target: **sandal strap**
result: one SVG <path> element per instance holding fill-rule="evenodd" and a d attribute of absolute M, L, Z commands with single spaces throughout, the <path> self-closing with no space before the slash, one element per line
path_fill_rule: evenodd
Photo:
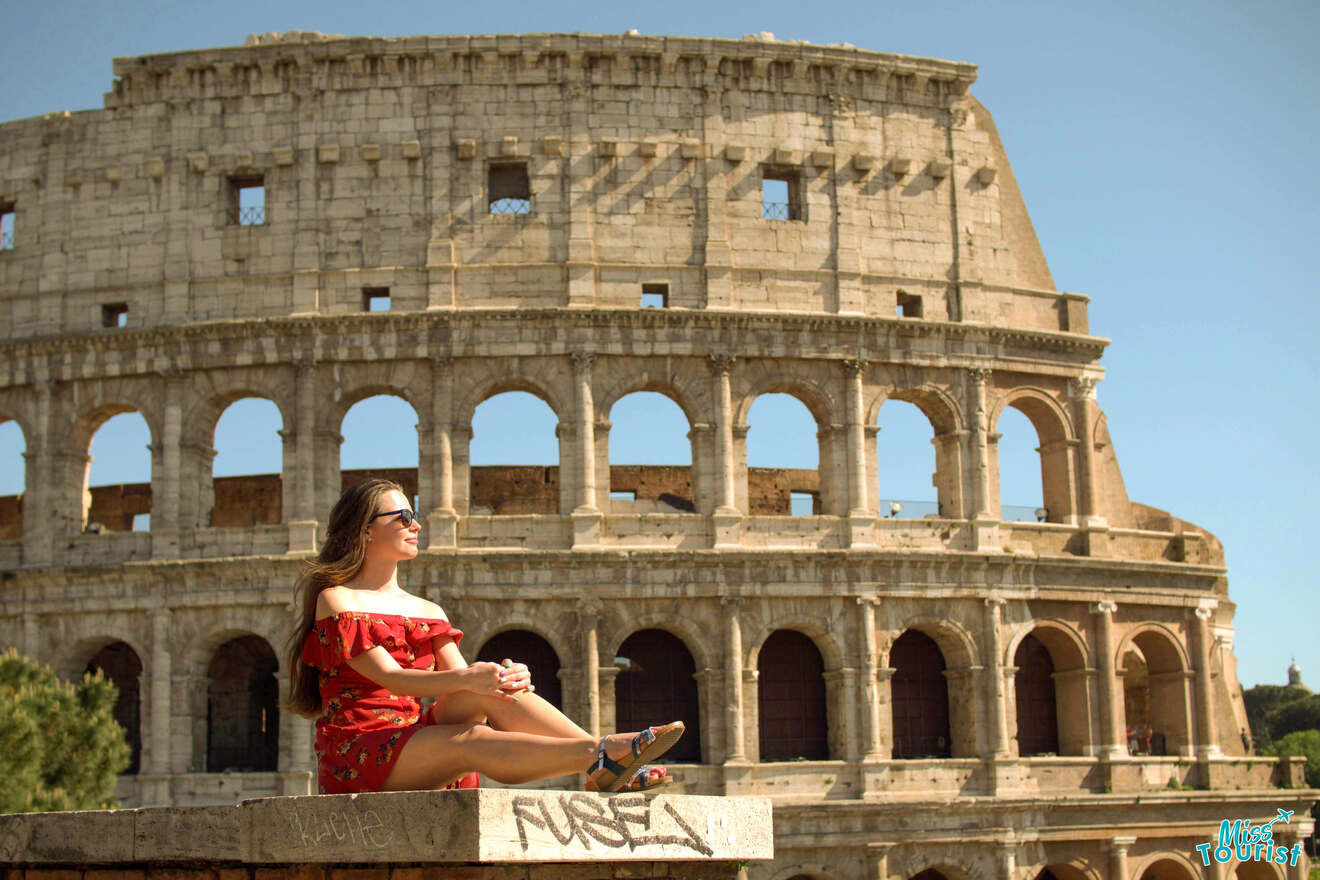
<path fill-rule="evenodd" d="M 656 740 L 655 727 L 648 727 L 637 734 L 633 739 L 631 743 L 632 752 L 635 757 L 639 757 L 644 749 Z"/>
<path fill-rule="evenodd" d="M 598 748 L 597 757 L 595 761 L 588 770 L 588 775 L 592 775 L 603 769 L 615 775 L 616 777 L 624 773 L 625 769 L 622 765 L 608 756 L 606 752 L 605 743 L 604 739 L 602 739 Z"/>

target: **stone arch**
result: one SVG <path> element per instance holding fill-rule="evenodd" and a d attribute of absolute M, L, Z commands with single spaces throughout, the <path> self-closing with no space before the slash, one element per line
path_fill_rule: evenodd
<path fill-rule="evenodd" d="M 622 385 L 623 393 L 602 403 L 596 415 L 606 417 L 609 421 L 597 421 L 594 435 L 599 504 L 602 510 L 629 513 L 651 513 L 696 512 L 701 509 L 698 474 L 707 439 L 700 430 L 694 430 L 691 401 L 676 396 L 677 390 L 672 384 L 657 382 L 639 386 Z M 686 424 L 686 431 L 673 446 L 680 449 L 686 443 L 688 462 L 642 463 L 622 457 L 619 453 L 618 430 L 621 426 L 615 413 L 618 406 L 634 394 L 658 394 L 677 407 Z M 625 497 L 612 499 L 611 492 L 633 492 L 631 502 Z M 624 424 L 634 430 L 637 426 Z"/>
<path fill-rule="evenodd" d="M 761 761 L 808 760 L 825 760 L 832 757 L 825 662 L 813 638 L 797 630 L 778 628 L 764 640 L 758 653 L 757 708 L 759 757 Z M 760 656 L 771 648 L 769 656 Z"/>
<path fill-rule="evenodd" d="M 1282 866 L 1272 862 L 1260 861 L 1241 861 L 1235 855 L 1226 868 L 1224 876 L 1229 877 L 1234 877 L 1238 880 L 1285 880 L 1285 875 Z M 1276 847 L 1280 845 L 1276 842 Z"/>
<path fill-rule="evenodd" d="M 50 661 L 51 668 L 61 680 L 72 681 L 80 678 L 88 663 L 96 654 L 107 646 L 119 642 L 126 644 L 140 658 L 149 656 L 141 643 L 136 637 L 118 632 L 108 635 L 102 628 L 103 620 L 87 615 L 78 615 L 72 624 L 80 634 L 65 639 Z"/>
<path fill-rule="evenodd" d="M 735 395 L 733 403 L 733 426 L 746 428 L 748 414 L 756 399 L 767 394 L 786 394 L 793 397 L 803 404 L 816 422 L 819 428 L 825 428 L 834 423 L 843 421 L 843 416 L 839 402 L 823 383 L 799 376 L 785 377 L 782 366 L 776 365 L 773 369 L 759 366 L 754 368 L 760 375 L 747 377 L 746 383 Z"/>
<path fill-rule="evenodd" d="M 1124 726 L 1128 733 L 1129 750 L 1135 746 L 1137 752 L 1161 755 L 1190 755 L 1192 747 L 1191 665 L 1182 640 L 1164 624 L 1148 622 L 1133 627 L 1120 642 L 1115 665 L 1123 685 Z"/>
<path fill-rule="evenodd" d="M 1012 407 L 1025 415 L 1036 431 L 1041 470 L 1042 501 L 1048 522 L 1074 522 L 1078 513 L 1077 509 L 1073 444 L 1074 434 L 1069 414 L 1054 396 L 1037 387 L 1021 386 L 1005 390 L 999 395 L 988 423 L 992 443 L 997 443 L 997 427 L 1005 408 Z M 997 449 L 991 456 L 992 481 L 997 490 L 1000 484 Z M 992 492 L 992 502 L 997 498 L 1002 509 L 1001 492 Z"/>
<path fill-rule="evenodd" d="M 810 862 L 801 862 L 784 867 L 770 876 L 767 880 L 798 880 L 803 877 L 807 880 L 834 880 L 834 875 L 824 866 L 818 863 Z"/>
<path fill-rule="evenodd" d="M 827 672 L 844 666 L 844 647 L 831 627 L 831 622 L 823 617 L 804 614 L 791 614 L 759 623 L 754 630 L 744 630 L 744 652 L 743 663 L 744 669 L 757 670 L 757 659 L 766 639 L 776 631 L 787 629 L 798 631 L 812 640 L 824 661 Z"/>
<path fill-rule="evenodd" d="M 536 619 L 524 614 L 502 617 L 497 623 L 484 623 L 468 628 L 464 628 L 464 647 L 470 646 L 474 650 L 502 633 L 519 630 L 528 632 L 544 640 L 560 659 L 573 656 L 572 646 L 564 643 L 561 630 L 546 625 L 546 621 Z"/>
<path fill-rule="evenodd" d="M 220 421 L 231 406 L 244 400 L 254 399 L 264 401 L 274 406 L 280 420 L 279 432 L 290 431 L 292 410 L 291 402 L 254 383 L 243 381 L 217 391 L 197 406 L 185 420 L 181 482 L 181 516 L 184 522 L 192 521 L 199 527 L 247 526 L 280 523 L 283 519 L 284 495 L 283 478 L 286 468 L 287 452 L 282 454 L 277 479 L 268 485 L 248 479 L 241 489 L 250 500 L 255 492 L 259 502 L 242 506 L 226 501 L 239 490 L 238 478 L 220 478 L 228 481 L 223 486 L 231 490 L 228 496 L 222 488 L 218 499 L 214 471 L 214 460 L 217 453 L 215 438 Z M 216 510 L 223 511 L 217 519 Z"/>
<path fill-rule="evenodd" d="M 977 873 L 964 867 L 947 862 L 928 863 L 925 867 L 908 874 L 908 880 L 980 880 Z"/>
<path fill-rule="evenodd" d="M 141 764 L 142 740 L 142 683 L 143 665 L 140 653 L 123 640 L 116 640 L 106 644 L 91 657 L 85 667 L 85 674 L 97 669 L 116 686 L 118 692 L 113 714 L 114 719 L 124 729 L 125 737 L 130 749 L 130 762 L 123 772 L 128 775 L 138 774 Z"/>
<path fill-rule="evenodd" d="M 477 652 L 476 661 L 499 662 L 506 657 L 527 665 L 531 674 L 536 693 L 556 707 L 562 710 L 564 703 L 559 673 L 563 666 L 562 659 L 564 655 L 555 649 L 551 641 L 532 629 L 514 626 L 502 626 L 483 641 Z"/>
<path fill-rule="evenodd" d="M 21 456 L 16 470 L 22 475 L 22 490 L 11 496 L 0 498 L 0 540 L 21 540 L 23 532 L 24 512 L 24 499 L 31 491 L 27 478 L 27 459 Z M 27 426 L 27 415 L 17 407 L 10 406 L 6 398 L 0 395 L 0 428 L 12 421 L 19 434 L 19 439 L 25 452 L 32 453 L 29 440 L 32 435 Z"/>
<path fill-rule="evenodd" d="M 931 638 L 939 649 L 945 664 L 943 677 L 947 684 L 947 701 L 951 757 L 969 757 L 976 754 L 976 720 L 981 697 L 979 693 L 976 673 L 979 666 L 976 640 L 961 622 L 951 618 L 928 615 L 917 615 L 904 620 L 902 628 L 881 634 L 878 647 L 882 666 L 892 670 L 895 666 L 892 655 L 893 645 L 902 634 L 913 630 Z M 893 694 L 892 676 L 888 685 Z"/>
<path fill-rule="evenodd" d="M 526 392 L 544 401 L 562 424 L 572 412 L 571 397 L 562 397 L 554 382 L 545 381 L 546 378 L 563 379 L 555 376 L 536 378 L 516 373 L 499 372 L 495 366 L 484 366 L 474 375 L 461 377 L 464 382 L 471 382 L 466 393 L 455 396 L 453 412 L 453 425 L 470 427 L 476 409 L 480 404 L 497 395 L 512 391 Z M 506 366 L 512 370 L 518 366 L 515 362 Z M 564 394 L 568 394 L 568 390 L 563 388 Z"/>
<path fill-rule="evenodd" d="M 73 524 L 79 532 L 90 522 L 93 514 L 93 496 L 91 490 L 91 446 L 98 431 L 112 418 L 119 415 L 138 414 L 147 425 L 150 462 L 149 487 L 156 488 L 162 448 L 160 427 L 156 420 L 159 414 L 151 412 L 133 403 L 128 403 L 116 394 L 105 402 L 83 410 L 75 420 L 69 432 L 66 449 L 69 454 L 65 460 L 65 478 L 78 499 L 67 509 L 80 511 Z M 126 529 L 122 524 L 100 523 L 108 531 L 131 531 L 132 515 L 151 511 L 154 499 L 148 499 L 145 510 L 138 509 L 124 515 L 129 523 Z M 103 514 L 95 514 L 98 520 L 110 518 Z"/>
<path fill-rule="evenodd" d="M 422 413 L 426 410 L 425 404 L 419 406 L 414 389 L 394 384 L 372 382 L 357 385 L 336 398 L 328 416 L 329 424 L 339 431 L 349 411 L 359 403 L 372 397 L 383 396 L 399 398 L 409 405 L 418 417 L 420 429 Z"/>
<path fill-rule="evenodd" d="M 1175 852 L 1158 852 L 1147 855 L 1139 861 L 1130 876 L 1136 880 L 1201 880 L 1202 875 L 1200 866 L 1194 865 L 1188 856 Z"/>
<path fill-rule="evenodd" d="M 621 668 L 614 682 L 616 729 L 631 730 L 676 719 L 685 721 L 688 728 L 684 736 L 669 753 L 669 759 L 677 763 L 702 761 L 703 720 L 702 697 L 696 676 L 700 668 L 687 644 L 666 628 L 635 628 L 619 645 L 613 655 L 630 658 L 631 668 Z"/>
<path fill-rule="evenodd" d="M 1067 622 L 1055 619 L 1037 619 L 1017 628 L 1008 641 L 1001 664 L 1019 669 L 1014 678 L 1014 700 L 1017 710 L 1019 753 L 1024 756 L 1042 751 L 1053 751 L 1061 755 L 1089 755 L 1093 742 L 1091 718 L 1090 677 L 1092 666 L 1088 661 L 1089 652 L 1080 634 Z M 1033 731 L 1022 727 L 1025 721 L 1034 717 L 1037 722 L 1050 723 L 1045 719 L 1037 718 L 1028 708 L 1037 705 L 1043 695 L 1053 703 L 1052 721 L 1055 749 L 1024 750 L 1024 742 L 1031 739 Z M 1050 668 L 1047 694 L 1042 694 L 1025 679 L 1031 672 L 1024 668 L 1022 657 L 1028 638 L 1033 638 L 1048 654 Z"/>
<path fill-rule="evenodd" d="M 705 631 L 685 617 L 672 611 L 664 612 L 652 612 L 618 621 L 618 628 L 612 628 L 608 634 L 602 631 L 598 637 L 603 656 L 610 652 L 610 656 L 618 656 L 618 648 L 632 633 L 644 629 L 662 629 L 677 637 L 692 655 L 698 670 L 712 667 L 717 662 L 707 647 L 710 640 L 709 631 Z"/>
<path fill-rule="evenodd" d="M 229 770 L 252 771 L 273 771 L 278 769 L 280 714 L 279 656 L 268 641 L 257 635 L 247 634 L 227 641 L 218 646 L 209 663 L 207 673 L 206 772 L 218 772 Z"/>
<path fill-rule="evenodd" d="M 1103 876 L 1097 868 L 1082 858 L 1074 858 L 1067 861 L 1059 862 L 1052 862 L 1041 867 L 1034 876 L 1032 880 L 1047 880 L 1051 876 L 1056 880 L 1103 880 Z"/>
<path fill-rule="evenodd" d="M 895 759 L 945 758 L 953 755 L 952 709 L 946 672 L 949 664 L 938 643 L 920 630 L 909 628 L 896 638 L 888 651 L 890 674 L 889 683 L 893 733 L 892 754 Z"/>
<path fill-rule="evenodd" d="M 911 404 L 924 416 L 931 432 L 929 439 L 933 448 L 932 485 L 935 491 L 936 515 L 955 518 L 963 516 L 961 417 L 958 405 L 945 390 L 929 384 L 915 387 L 892 388 L 888 395 L 877 395 L 868 407 L 864 422 L 874 433 L 874 438 L 866 441 L 869 492 L 875 493 L 878 485 L 877 505 L 886 490 L 881 474 L 881 450 L 886 440 L 877 426 L 885 405 L 893 401 Z M 877 508 L 881 516 L 885 516 L 886 508 L 881 503 Z"/>
<path fill-rule="evenodd" d="M 625 397 L 638 392 L 650 392 L 662 394 L 676 404 L 682 412 L 690 425 L 704 422 L 700 416 L 704 407 L 708 405 L 710 396 L 693 375 L 685 375 L 681 368 L 662 375 L 654 375 L 642 365 L 640 370 L 623 370 L 619 376 L 610 375 L 593 399 L 598 414 L 610 412 L 615 404 Z M 702 377 L 709 384 L 709 375 Z"/>

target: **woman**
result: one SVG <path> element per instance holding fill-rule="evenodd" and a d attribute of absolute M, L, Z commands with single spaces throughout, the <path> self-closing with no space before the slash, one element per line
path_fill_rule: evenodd
<path fill-rule="evenodd" d="M 607 791 L 646 789 L 670 781 L 663 768 L 645 766 L 677 742 L 684 729 L 681 721 L 629 735 L 591 736 L 535 693 L 526 665 L 512 662 L 466 664 L 457 646 L 462 633 L 451 626 L 440 607 L 399 588 L 396 564 L 417 555 L 420 526 L 400 486 L 384 479 L 367 479 L 346 490 L 331 512 L 325 545 L 299 582 L 303 617 L 287 648 L 287 666 L 291 671 L 291 710 L 315 718 L 320 790 L 324 793 L 475 786 L 475 771 L 507 785 L 585 771 L 590 786 Z M 424 715 L 418 698 L 436 698 Z"/>

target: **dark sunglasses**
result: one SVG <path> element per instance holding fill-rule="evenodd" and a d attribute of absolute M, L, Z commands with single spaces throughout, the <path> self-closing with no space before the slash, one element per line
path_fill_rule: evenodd
<path fill-rule="evenodd" d="M 399 515 L 399 520 L 405 528 L 410 527 L 417 518 L 413 511 L 405 508 L 396 510 L 378 513 L 369 518 L 369 522 L 374 521 L 376 518 L 395 515 Z"/>

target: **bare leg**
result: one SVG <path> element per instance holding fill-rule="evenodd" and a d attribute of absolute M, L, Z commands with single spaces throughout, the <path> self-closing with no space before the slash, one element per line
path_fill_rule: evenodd
<path fill-rule="evenodd" d="M 383 790 L 409 790 L 439 788 L 468 772 L 476 771 L 504 784 L 516 784 L 585 771 L 596 755 L 597 740 L 586 734 L 569 738 L 558 738 L 528 733 L 496 730 L 481 724 L 441 724 L 424 727 L 411 737 L 405 745 L 384 785 Z M 633 734 L 613 734 L 606 739 L 607 752 L 616 759 L 628 754 Z"/>
<path fill-rule="evenodd" d="M 437 724 L 456 724 L 478 722 L 485 719 L 496 730 L 526 733 L 559 738 L 590 738 L 589 734 L 569 719 L 559 710 L 535 693 L 520 693 L 515 703 L 468 691 L 460 691 L 434 704 L 433 713 Z"/>

